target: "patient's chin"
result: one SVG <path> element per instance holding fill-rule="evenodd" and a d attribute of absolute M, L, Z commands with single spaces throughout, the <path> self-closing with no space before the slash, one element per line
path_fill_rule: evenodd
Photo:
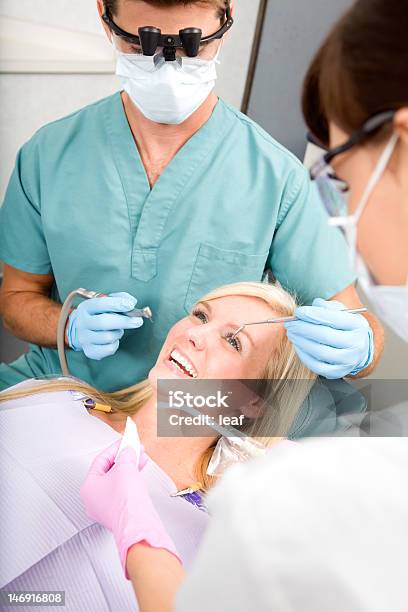
<path fill-rule="evenodd" d="M 151 386 L 155 389 L 157 388 L 158 379 L 161 377 L 158 374 L 157 367 L 157 363 L 156 365 L 152 367 L 148 374 L 148 377 L 147 377 L 149 381 Z"/>
<path fill-rule="evenodd" d="M 242 407 L 242 414 L 247 418 L 253 420 L 259 419 L 264 413 L 266 409 L 262 403 L 263 402 L 257 402 L 253 404 L 250 403 Z"/>
<path fill-rule="evenodd" d="M 148 374 L 148 379 L 153 389 L 157 390 L 159 380 L 170 380 L 174 379 L 178 381 L 179 377 L 162 363 L 157 363 L 153 367 Z"/>

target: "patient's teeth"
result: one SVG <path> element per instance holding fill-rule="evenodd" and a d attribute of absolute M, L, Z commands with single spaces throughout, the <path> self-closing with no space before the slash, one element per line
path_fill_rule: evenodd
<path fill-rule="evenodd" d="M 184 369 L 189 373 L 191 377 L 196 378 L 198 377 L 197 373 L 191 363 L 182 355 L 175 349 L 170 354 L 171 358 L 183 366 Z"/>

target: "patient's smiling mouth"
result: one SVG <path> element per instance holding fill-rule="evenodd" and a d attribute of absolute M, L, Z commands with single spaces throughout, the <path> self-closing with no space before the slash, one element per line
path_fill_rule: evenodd
<path fill-rule="evenodd" d="M 197 378 L 198 374 L 196 368 L 187 356 L 182 353 L 176 348 L 174 348 L 168 357 L 167 361 L 172 364 L 172 368 L 184 375 L 190 378 Z"/>

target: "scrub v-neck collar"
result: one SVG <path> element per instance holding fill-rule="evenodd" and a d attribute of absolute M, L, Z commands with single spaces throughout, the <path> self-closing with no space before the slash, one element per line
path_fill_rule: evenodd
<path fill-rule="evenodd" d="M 200 168 L 202 162 L 213 150 L 233 124 L 233 119 L 222 100 L 218 101 L 210 118 L 187 142 L 174 156 L 151 190 L 148 178 L 126 116 L 120 92 L 112 96 L 112 106 L 106 106 L 104 120 L 111 144 L 114 162 L 118 172 L 128 208 L 131 235 L 133 244 L 132 252 L 131 277 L 147 282 L 157 275 L 157 251 L 160 245 L 168 216 L 176 204 L 195 171 Z"/>

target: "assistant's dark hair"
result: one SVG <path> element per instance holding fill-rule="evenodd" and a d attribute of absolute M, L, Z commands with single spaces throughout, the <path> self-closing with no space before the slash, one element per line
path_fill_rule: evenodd
<path fill-rule="evenodd" d="M 225 8 L 227 4 L 226 0 L 142 0 L 147 4 L 161 8 L 170 7 L 180 5 L 185 6 L 197 4 L 204 4 L 214 6 L 218 11 L 220 19 L 223 19 L 225 15 Z M 104 0 L 105 8 L 109 9 L 112 15 L 116 14 L 120 0 Z"/>
<path fill-rule="evenodd" d="M 365 121 L 376 113 L 408 106 L 408 0 L 357 0 L 354 4 L 336 24 L 314 57 L 306 75 L 303 87 L 302 105 L 304 118 L 312 134 L 325 144 L 329 143 L 329 121 L 333 121 L 348 134 L 360 128 Z"/>

